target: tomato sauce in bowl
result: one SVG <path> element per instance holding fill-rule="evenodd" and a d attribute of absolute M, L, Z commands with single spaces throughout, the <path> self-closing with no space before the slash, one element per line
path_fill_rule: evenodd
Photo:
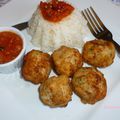
<path fill-rule="evenodd" d="M 0 27 L 0 74 L 3 73 L 1 74 L 6 74 L 14 72 L 18 70 L 21 66 L 23 62 L 23 58 L 25 54 L 26 48 L 26 40 L 24 34 L 19 30 L 13 27 Z"/>
<path fill-rule="evenodd" d="M 23 48 L 23 41 L 21 37 L 17 34 L 11 31 L 4 31 L 0 32 L 0 64 L 3 64 L 11 61 L 17 57 L 20 53 Z"/>

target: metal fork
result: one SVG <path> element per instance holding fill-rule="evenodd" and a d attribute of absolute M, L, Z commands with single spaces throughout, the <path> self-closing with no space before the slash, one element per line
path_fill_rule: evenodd
<path fill-rule="evenodd" d="M 120 57 L 120 45 L 116 42 L 113 40 L 113 35 L 112 34 L 105 26 L 96 13 L 92 7 L 88 8 L 83 11 L 82 10 L 82 14 L 87 21 L 89 23 L 87 24 L 89 28 L 92 33 L 96 38 L 101 39 L 107 40 L 113 42 L 113 43 L 115 46 L 116 50 L 118 54 L 119 59 Z"/>

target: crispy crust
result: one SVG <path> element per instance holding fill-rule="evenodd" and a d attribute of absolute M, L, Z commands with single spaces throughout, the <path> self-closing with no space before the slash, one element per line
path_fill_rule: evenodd
<path fill-rule="evenodd" d="M 68 77 L 66 75 L 62 75 L 57 77 L 54 76 L 50 78 L 43 83 L 41 85 L 39 89 L 39 93 L 41 101 L 46 105 L 50 106 L 51 107 L 63 107 L 67 106 L 68 102 L 71 101 L 72 97 L 71 99 L 72 94 L 72 90 L 70 86 L 70 82 Z"/>
<path fill-rule="evenodd" d="M 73 90 L 81 99 L 81 100 L 83 103 L 94 104 L 98 101 L 103 99 L 106 95 L 107 89 L 106 81 L 102 73 L 95 68 L 91 67 L 82 67 L 84 68 L 80 68 L 75 74 L 72 80 L 72 84 Z"/>
<path fill-rule="evenodd" d="M 22 75 L 25 79 L 26 80 L 30 81 L 35 84 L 37 84 L 41 83 L 47 79 L 51 71 L 51 68 L 50 55 L 46 53 L 44 53 L 38 50 L 33 50 L 29 52 L 25 55 L 22 68 Z"/>
<path fill-rule="evenodd" d="M 70 48 L 65 46 L 61 46 L 61 47 L 53 52 L 52 57 L 53 62 L 54 66 L 56 72 L 61 75 L 62 74 L 64 74 L 70 77 L 72 77 L 74 73 L 75 73 L 78 68 L 82 67 L 83 63 L 82 56 L 78 50 L 74 48 Z"/>
<path fill-rule="evenodd" d="M 83 58 L 85 62 L 92 65 L 96 67 L 106 67 L 112 64 L 114 60 L 115 54 L 115 48 L 113 44 L 112 42 L 111 44 L 111 42 L 100 39 L 101 40 L 95 40 L 86 42 L 83 48 L 83 53 L 82 51 Z"/>

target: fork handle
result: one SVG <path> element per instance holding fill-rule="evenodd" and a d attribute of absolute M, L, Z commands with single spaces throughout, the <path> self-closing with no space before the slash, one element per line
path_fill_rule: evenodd
<path fill-rule="evenodd" d="M 113 43 L 115 46 L 118 56 L 120 57 L 120 46 L 117 42 L 112 39 L 109 41 L 113 42 Z"/>
<path fill-rule="evenodd" d="M 120 58 L 120 46 L 114 39 L 113 41 L 113 36 L 110 31 L 106 31 L 108 32 L 107 35 L 107 37 L 106 35 L 104 39 L 110 41 L 114 44 L 119 58 Z"/>

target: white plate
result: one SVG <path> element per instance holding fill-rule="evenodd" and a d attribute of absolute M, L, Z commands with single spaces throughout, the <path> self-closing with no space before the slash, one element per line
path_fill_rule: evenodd
<path fill-rule="evenodd" d="M 107 80 L 108 91 L 105 99 L 99 102 L 94 105 L 86 105 L 80 102 L 79 98 L 75 95 L 73 95 L 73 99 L 72 100 L 68 105 L 67 107 L 63 108 L 50 108 L 47 106 L 43 105 L 39 99 L 38 90 L 39 86 L 35 85 L 32 84 L 23 80 L 20 74 L 20 70 L 16 71 L 15 73 L 11 74 L 3 75 L 5 74 L 0 74 L 0 120 L 39 120 L 37 119 L 46 120 L 88 120 L 86 119 L 92 120 L 96 120 L 107 119 L 111 120 L 115 119 L 116 120 L 120 120 L 120 93 L 119 95 L 120 87 L 120 80 L 119 82 L 120 76 L 120 60 L 116 55 L 115 60 L 115 62 L 109 67 L 102 69 L 98 69 L 103 72 L 105 77 Z M 77 8 L 82 9 L 92 6 L 105 24 L 112 32 L 114 36 L 115 42 L 116 40 L 119 44 L 120 42 L 119 37 L 120 39 L 120 21 L 119 23 L 120 17 L 120 7 L 116 6 L 117 5 L 112 4 L 110 0 L 99 0 L 101 1 L 95 0 L 68 0 L 73 3 Z M 11 0 L 9 3 L 0 8 L 0 26 L 6 26 L 11 25 L 28 20 L 29 19 L 36 8 L 39 2 L 39 0 L 20 0 L 22 1 L 15 0 Z M 30 42 L 31 37 L 28 35 L 26 31 L 22 31 L 25 35 L 27 43 L 27 51 L 28 51 L 34 48 Z"/>

